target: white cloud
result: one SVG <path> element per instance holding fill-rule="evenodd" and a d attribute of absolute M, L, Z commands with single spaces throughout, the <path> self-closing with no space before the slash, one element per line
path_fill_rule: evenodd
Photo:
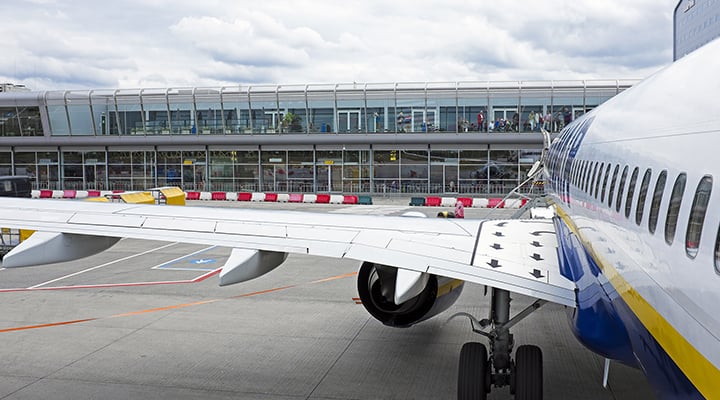
<path fill-rule="evenodd" d="M 0 2 L 0 14 L 22 17 L 6 19 L 0 27 L 4 53 L 0 60 L 0 81 L 12 81 L 38 90 L 49 89 L 211 86 L 258 83 L 304 83 L 493 80 L 632 78 L 642 77 L 671 61 L 672 13 L 676 0 L 642 0 L 616 1 L 518 0 L 508 4 L 451 0 L 342 1 L 318 0 L 248 2 L 165 0 L 113 2 L 33 0 Z"/>

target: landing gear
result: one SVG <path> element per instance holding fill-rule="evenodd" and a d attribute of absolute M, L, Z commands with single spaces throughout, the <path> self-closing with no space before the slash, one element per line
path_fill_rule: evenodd
<path fill-rule="evenodd" d="M 487 349 L 483 343 L 469 342 L 463 345 L 460 354 L 458 382 L 458 400 L 485 400 L 490 388 L 490 370 L 488 367 L 488 362 Z"/>
<path fill-rule="evenodd" d="M 493 288 L 490 317 L 479 321 L 467 313 L 461 313 L 451 316 L 466 316 L 471 320 L 473 331 L 488 338 L 490 350 L 489 358 L 485 346 L 480 343 L 471 342 L 463 345 L 460 355 L 458 383 L 458 400 L 485 400 L 492 387 L 510 386 L 510 392 L 515 395 L 515 400 L 541 400 L 543 395 L 542 354 L 540 347 L 529 345 L 518 346 L 514 361 L 511 357 L 513 345 L 513 336 L 510 332 L 510 328 L 547 302 L 539 299 L 511 319 L 510 318 L 510 295 L 508 291 Z"/>
<path fill-rule="evenodd" d="M 515 393 L 515 400 L 537 400 L 542 399 L 543 389 L 543 380 L 542 353 L 539 347 L 531 345 L 524 345 L 518 347 L 515 354 L 514 385 L 511 385 L 511 393 Z"/>

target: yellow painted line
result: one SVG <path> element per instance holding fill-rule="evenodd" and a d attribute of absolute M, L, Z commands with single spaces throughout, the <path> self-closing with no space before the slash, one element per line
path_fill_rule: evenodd
<path fill-rule="evenodd" d="M 720 370 L 716 367 L 677 331 L 660 313 L 638 293 L 611 264 L 594 252 L 591 246 L 584 246 L 590 251 L 607 278 L 636 316 L 690 381 L 700 392 L 706 398 L 711 399 L 720 398 Z M 567 214 L 558 207 L 556 207 L 558 214 L 572 231 L 580 238 L 577 234 L 577 228 Z"/>

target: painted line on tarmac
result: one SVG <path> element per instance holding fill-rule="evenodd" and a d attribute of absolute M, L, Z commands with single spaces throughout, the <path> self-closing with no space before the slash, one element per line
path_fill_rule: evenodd
<path fill-rule="evenodd" d="M 172 270 L 195 271 L 208 271 L 212 269 L 207 268 L 201 269 L 203 268 L 172 267 L 168 266 L 170 265 L 208 251 L 218 247 L 218 246 L 213 245 L 197 251 L 174 259 L 157 265 L 150 268 L 153 269 Z"/>
<path fill-rule="evenodd" d="M 213 299 L 154 308 L 117 314 L 106 317 L 97 317 L 49 323 L 30 325 L 0 329 L 0 333 L 5 333 L 28 330 L 70 325 L 110 318 L 120 318 L 141 315 L 158 312 L 173 310 L 212 303 L 227 300 L 231 300 L 256 296 L 285 290 L 301 286 L 329 282 L 357 275 L 357 272 L 352 272 L 309 282 L 278 287 L 265 290 L 246 293 L 225 298 Z"/>
<path fill-rule="evenodd" d="M 201 282 L 212 276 L 218 274 L 223 268 L 218 268 L 195 278 L 186 280 L 162 281 L 137 282 L 121 283 L 96 284 L 82 285 L 58 286 L 51 287 L 47 286 L 43 287 L 0 289 L 0 293 L 32 291 L 55 291 L 64 290 L 87 289 L 109 288 L 118 287 L 127 287 L 150 286 L 160 285 L 183 284 L 188 284 Z"/>
<path fill-rule="evenodd" d="M 66 321 L 54 323 L 49 323 L 45 324 L 24 326 L 12 328 L 2 329 L 1 328 L 0 333 L 28 330 L 58 326 L 68 325 L 92 321 L 98 318 L 87 318 L 89 319 L 74 320 L 70 321 Z"/>
<path fill-rule="evenodd" d="M 146 251 L 141 253 L 135 254 L 119 259 L 115 260 L 93 267 L 64 276 L 45 282 L 30 287 L 27 289 L 33 289 L 38 288 L 72 277 L 88 272 L 95 270 L 120 262 L 140 256 L 166 248 L 177 244 L 179 243 L 171 243 L 152 249 Z"/>

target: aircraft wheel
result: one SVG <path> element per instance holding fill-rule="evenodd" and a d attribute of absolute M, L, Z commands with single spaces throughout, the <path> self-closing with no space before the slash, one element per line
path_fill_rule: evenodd
<path fill-rule="evenodd" d="M 517 348 L 515 356 L 515 364 L 514 391 L 516 400 L 541 400 L 543 397 L 543 371 L 542 352 L 539 347 L 531 345 L 522 345 Z"/>
<path fill-rule="evenodd" d="M 488 362 L 487 350 L 484 344 L 475 342 L 469 342 L 464 344 L 460 352 L 458 382 L 458 387 L 457 400 L 486 400 L 489 385 Z"/>

